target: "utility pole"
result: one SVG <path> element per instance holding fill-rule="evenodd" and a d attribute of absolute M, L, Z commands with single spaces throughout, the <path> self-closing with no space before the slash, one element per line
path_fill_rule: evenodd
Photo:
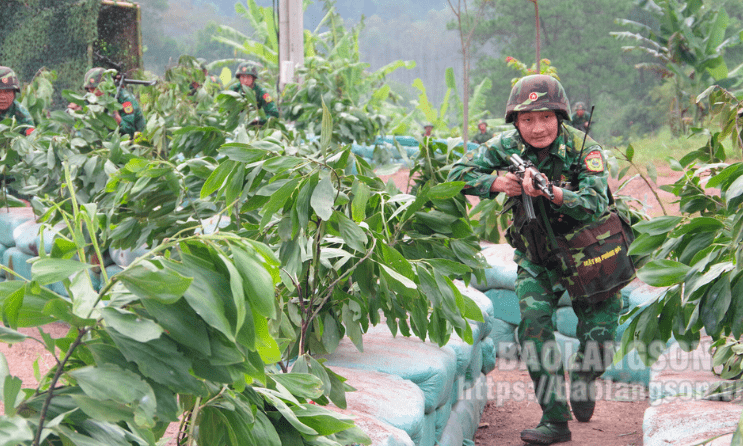
<path fill-rule="evenodd" d="M 304 47 L 303 4 L 302 0 L 280 0 L 279 9 L 279 86 L 280 90 L 288 83 L 295 81 L 295 68 L 302 65 L 304 61 Z"/>

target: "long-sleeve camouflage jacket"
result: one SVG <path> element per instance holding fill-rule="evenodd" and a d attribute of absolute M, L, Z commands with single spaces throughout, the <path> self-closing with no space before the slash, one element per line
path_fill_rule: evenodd
<path fill-rule="evenodd" d="M 255 82 L 252 87 L 244 86 L 238 82 L 229 88 L 233 91 L 246 94 L 248 89 L 252 89 L 255 96 L 256 105 L 258 109 L 262 109 L 267 116 L 278 118 L 279 116 L 279 112 L 275 102 L 269 93 L 265 92 L 262 87 Z M 265 122 L 265 119 L 260 121 Z"/>
<path fill-rule="evenodd" d="M 449 174 L 448 181 L 462 181 L 466 183 L 463 193 L 484 198 L 493 198 L 498 194 L 489 190 L 500 170 L 504 175 L 511 164 L 508 158 L 514 153 L 531 162 L 552 181 L 572 182 L 570 188 L 563 188 L 563 204 L 558 206 L 541 197 L 533 198 L 535 212 L 539 215 L 540 209 L 543 209 L 555 233 L 567 232 L 580 222 L 590 222 L 603 215 L 609 207 L 608 173 L 605 154 L 600 146 L 588 136 L 581 158 L 581 149 L 584 133 L 566 125 L 561 125 L 556 139 L 549 148 L 548 155 L 540 162 L 537 155 L 538 150 L 524 143 L 517 130 L 510 130 L 497 135 L 485 145 L 481 145 L 474 151 L 467 153 L 460 161 L 455 164 Z M 510 237 L 523 237 L 523 232 L 512 226 L 509 230 Z M 509 201 L 518 210 L 521 198 L 515 197 Z M 536 241 L 523 240 L 527 245 Z M 518 249 L 517 243 L 510 243 Z"/>
<path fill-rule="evenodd" d="M 9 118 L 15 117 L 17 124 L 31 126 L 21 130 L 21 133 L 28 135 L 33 131 L 35 125 L 32 117 L 26 108 L 23 107 L 16 99 L 7 110 L 0 110 L 0 121 Z"/>
<path fill-rule="evenodd" d="M 119 126 L 122 134 L 129 134 L 132 138 L 135 132 L 144 130 L 146 123 L 143 113 L 138 102 L 132 93 L 124 89 L 119 92 L 117 99 L 122 106 L 120 113 L 122 120 Z"/>

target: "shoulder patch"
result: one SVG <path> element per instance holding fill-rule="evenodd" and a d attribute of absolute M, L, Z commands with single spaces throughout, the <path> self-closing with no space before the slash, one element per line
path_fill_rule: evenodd
<path fill-rule="evenodd" d="M 602 156 L 600 152 L 595 150 L 588 154 L 585 158 L 585 163 L 586 169 L 590 172 L 604 172 L 604 164 Z"/>
<path fill-rule="evenodd" d="M 126 114 L 130 114 L 133 113 L 133 104 L 129 101 L 127 101 L 122 104 L 123 108 L 123 110 Z"/>
<path fill-rule="evenodd" d="M 267 93 L 264 93 L 263 98 L 262 96 L 263 100 L 267 103 L 270 103 L 272 100 L 271 96 Z"/>

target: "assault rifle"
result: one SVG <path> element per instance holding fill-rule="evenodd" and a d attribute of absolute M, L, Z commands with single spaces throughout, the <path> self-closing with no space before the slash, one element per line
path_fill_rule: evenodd
<path fill-rule="evenodd" d="M 555 198 L 552 185 L 545 175 L 538 171 L 531 161 L 524 161 L 518 154 L 514 154 L 509 158 L 512 164 L 509 168 L 510 172 L 516 174 L 522 181 L 527 170 L 531 170 L 534 187 L 540 190 L 549 196 L 551 201 Z M 536 219 L 532 198 L 524 191 L 522 185 L 522 200 L 528 220 L 532 221 Z"/>
<path fill-rule="evenodd" d="M 139 85 L 152 86 L 157 83 L 157 79 L 150 81 L 141 80 L 135 79 L 130 79 L 126 78 L 122 75 L 117 75 L 116 83 L 117 87 L 115 98 L 118 99 L 121 90 L 124 85 Z"/>

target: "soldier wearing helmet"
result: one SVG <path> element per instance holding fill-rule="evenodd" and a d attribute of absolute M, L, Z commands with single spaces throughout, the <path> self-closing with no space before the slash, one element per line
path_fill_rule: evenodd
<path fill-rule="evenodd" d="M 245 97 L 250 90 L 255 97 L 255 104 L 258 109 L 263 111 L 267 117 L 279 118 L 279 112 L 276 104 L 270 94 L 265 91 L 261 86 L 257 84 L 258 74 L 258 67 L 257 63 L 250 61 L 240 63 L 234 76 L 239 81 L 233 85 L 229 90 L 242 93 Z M 250 123 L 253 125 L 263 125 L 267 120 L 263 118 L 256 118 Z"/>
<path fill-rule="evenodd" d="M 572 116 L 571 119 L 572 126 L 588 134 L 589 129 L 588 127 L 591 116 L 591 114 L 586 111 L 586 105 L 582 102 L 577 102 L 575 105 L 575 111 Z"/>
<path fill-rule="evenodd" d="M 16 99 L 16 94 L 20 92 L 20 86 L 19 81 L 14 71 L 8 67 L 0 66 L 0 121 L 7 119 L 15 118 L 17 124 L 22 125 L 21 134 L 30 135 L 34 130 L 34 122 L 28 110 L 19 103 Z"/>
<path fill-rule="evenodd" d="M 595 405 L 595 379 L 601 375 L 606 367 L 604 351 L 614 339 L 622 304 L 621 293 L 617 292 L 596 304 L 574 299 L 572 306 L 579 319 L 578 332 L 580 347 L 570 374 L 571 384 L 570 407 L 565 396 L 565 378 L 559 351 L 556 347 L 552 317 L 565 288 L 561 282 L 564 272 L 555 263 L 556 250 L 548 234 L 563 234 L 605 215 L 610 205 L 606 159 L 602 148 L 589 136 L 582 151 L 583 133 L 565 124 L 569 117 L 570 105 L 562 85 L 557 79 L 546 75 L 531 75 L 521 79 L 514 85 L 507 103 L 505 121 L 514 125 L 514 129 L 498 134 L 476 150 L 465 155 L 450 171 L 449 180 L 465 181 L 463 193 L 484 198 L 493 198 L 502 192 L 509 197 L 504 208 L 512 211 L 512 220 L 506 238 L 515 249 L 514 259 L 518 266 L 515 288 L 519 300 L 521 319 L 517 333 L 523 351 L 533 355 L 525 361 L 544 415 L 536 428 L 523 430 L 521 440 L 533 444 L 549 444 L 572 440 L 568 422 L 574 416 L 580 421 L 590 421 Z M 533 163 L 539 172 L 526 171 L 523 180 L 508 171 L 513 153 Z M 534 175 L 544 175 L 552 186 L 552 197 L 533 185 Z M 527 221 L 523 194 L 532 197 L 536 219 Z M 599 359 L 590 363 L 582 360 L 590 354 Z M 552 358 L 551 364 L 546 364 L 542 358 Z"/>
<path fill-rule="evenodd" d="M 146 127 L 146 122 L 140 106 L 134 95 L 125 88 L 118 89 L 116 99 L 122 107 L 121 110 L 115 110 L 112 115 L 116 121 L 122 134 L 127 134 L 133 139 L 135 132 L 141 132 Z M 84 78 L 83 89 L 87 92 L 99 97 L 106 93 L 98 87 L 104 80 L 107 75 L 106 69 L 99 67 L 94 67 L 86 72 Z M 82 110 L 81 106 L 74 103 L 70 103 L 67 109 L 74 110 Z"/>
<path fill-rule="evenodd" d="M 472 141 L 478 144 L 483 144 L 493 137 L 493 134 L 487 131 L 487 123 L 482 119 L 478 124 L 478 134 L 472 138 Z"/>

